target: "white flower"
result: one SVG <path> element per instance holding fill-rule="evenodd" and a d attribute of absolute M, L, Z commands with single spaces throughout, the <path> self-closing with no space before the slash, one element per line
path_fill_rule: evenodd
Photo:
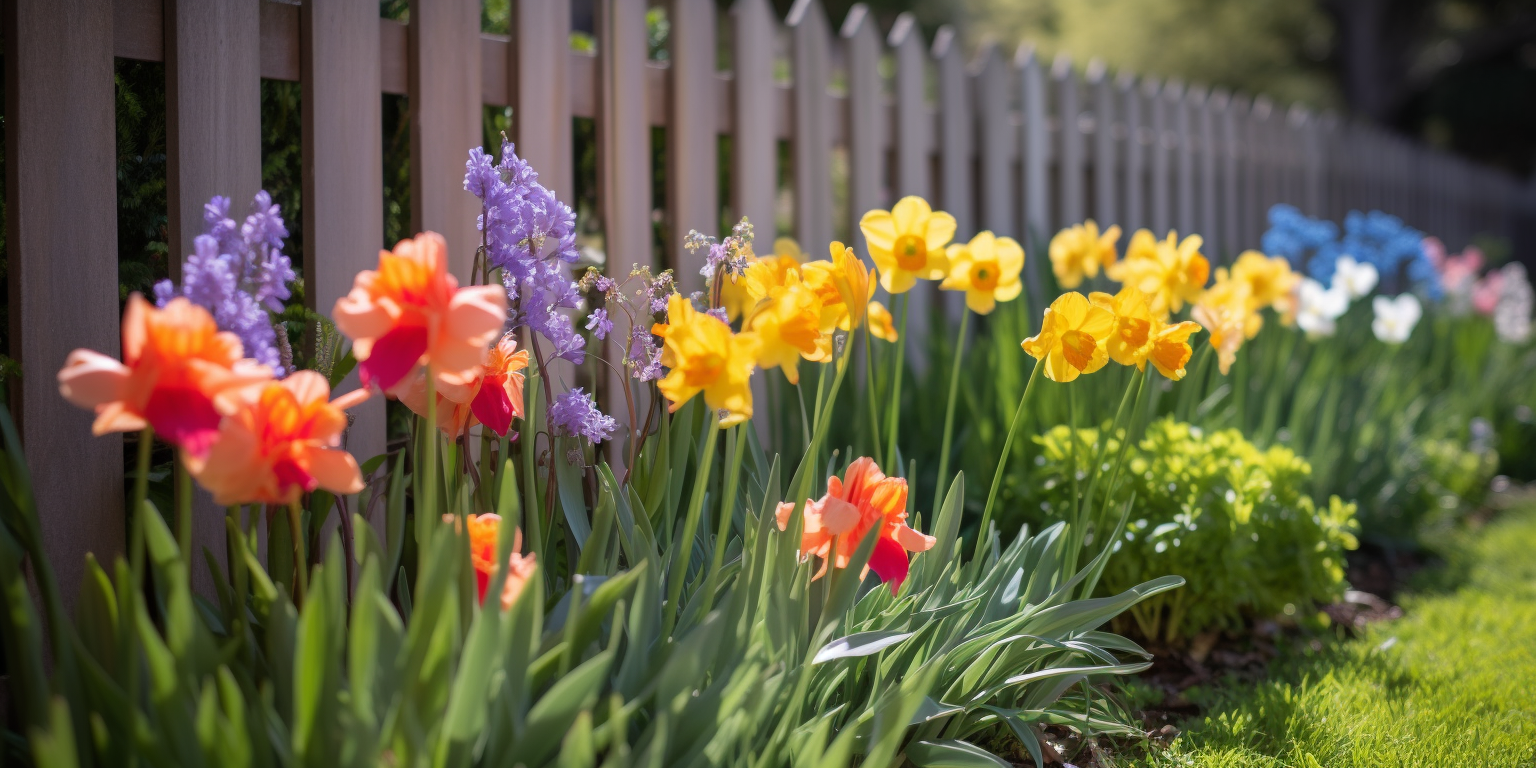
<path fill-rule="evenodd" d="M 1339 257 L 1336 261 L 1332 287 L 1343 289 L 1351 300 L 1367 296 L 1375 287 L 1379 278 L 1378 270 L 1371 264 L 1358 262 L 1351 256 L 1345 255 Z"/>
<path fill-rule="evenodd" d="M 1520 344 L 1529 339 L 1532 333 L 1533 291 L 1523 264 L 1511 262 L 1502 269 L 1503 279 L 1493 317 L 1496 331 L 1500 339 L 1509 343 Z"/>
<path fill-rule="evenodd" d="M 1301 282 L 1298 292 L 1298 310 L 1296 320 L 1298 326 L 1310 336 L 1319 337 L 1332 336 L 1336 330 L 1336 320 L 1347 311 L 1349 297 L 1336 280 L 1333 287 L 1325 289 L 1317 280 L 1306 278 Z"/>
<path fill-rule="evenodd" d="M 1417 323 L 1422 318 L 1422 306 L 1417 297 L 1409 293 L 1405 293 L 1393 298 L 1378 295 L 1373 300 L 1374 319 L 1372 325 L 1373 332 L 1378 340 L 1391 344 L 1400 344 L 1408 339 Z"/>

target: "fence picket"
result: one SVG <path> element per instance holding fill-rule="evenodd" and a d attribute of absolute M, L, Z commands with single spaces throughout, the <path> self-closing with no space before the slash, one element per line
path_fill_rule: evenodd
<path fill-rule="evenodd" d="M 1122 72 L 1117 79 L 1116 86 L 1124 114 L 1125 133 L 1123 182 L 1125 190 L 1123 216 L 1123 245 L 1134 231 L 1148 225 L 1145 197 L 1145 160 L 1147 149 L 1147 139 L 1149 132 L 1144 122 L 1142 89 L 1132 73 Z"/>
<path fill-rule="evenodd" d="M 1174 220 L 1181 237 L 1196 233 L 1198 229 L 1197 189 L 1195 172 L 1197 159 L 1198 143 L 1192 113 L 1203 99 L 1203 91 L 1197 86 L 1190 86 L 1186 89 L 1177 83 L 1171 83 L 1167 91 L 1168 107 L 1173 113 L 1175 166 L 1176 171 L 1177 209 Z"/>
<path fill-rule="evenodd" d="M 411 0 L 408 30 L 409 58 L 408 96 L 411 116 L 411 172 L 413 229 L 437 231 L 447 240 L 450 270 L 462 280 L 468 276 L 479 239 L 476 229 L 477 201 L 462 188 L 467 151 L 482 144 L 482 105 L 479 30 L 480 22 L 479 3 L 474 0 Z"/>
<path fill-rule="evenodd" d="M 846 55 L 848 93 L 847 104 L 847 149 L 849 161 L 848 188 L 848 233 L 857 253 L 868 254 L 858 222 L 864 211 L 886 207 L 884 180 L 888 115 L 882 78 L 879 70 L 882 47 L 876 21 L 866 5 L 859 3 L 850 8 L 840 32 Z"/>
<path fill-rule="evenodd" d="M 716 103 L 715 63 L 716 53 L 714 0 L 672 0 L 670 44 L 671 112 L 667 126 L 669 178 L 667 190 L 670 221 L 667 243 L 669 263 L 676 265 L 677 286 L 686 294 L 704 287 L 699 270 L 706 254 L 701 250 L 688 253 L 683 244 L 689 229 L 715 235 L 721 228 L 719 210 L 717 132 L 714 117 L 716 110 L 725 106 Z"/>
<path fill-rule="evenodd" d="M 1094 104 L 1094 152 L 1093 165 L 1094 175 L 1093 216 L 1103 230 L 1121 222 L 1115 203 L 1118 186 L 1115 182 L 1118 166 L 1116 140 L 1117 119 L 1114 104 L 1116 95 L 1114 85 L 1108 75 L 1107 68 L 1101 60 L 1093 60 L 1087 68 L 1087 80 L 1093 92 Z"/>
<path fill-rule="evenodd" d="M 10 299 L 9 350 L 26 373 L 12 383 L 8 403 L 25 449 L 42 537 L 67 606 L 79 596 L 87 551 L 106 564 L 124 550 L 123 499 L 124 441 L 120 435 L 91 436 L 92 415 L 60 398 L 55 375 L 72 349 L 86 347 L 114 357 L 120 353 L 118 307 L 113 12 L 110 4 L 80 0 L 13 2 L 5 10 L 4 64 L 9 81 L 5 90 L 6 218 Z M 60 172 L 62 158 L 68 158 L 69 172 Z"/>
<path fill-rule="evenodd" d="M 918 195 L 936 204 L 931 186 L 929 165 L 932 154 L 935 119 L 926 101 L 927 59 L 920 29 L 911 13 L 902 13 L 896 20 L 886 41 L 893 53 L 895 68 L 894 90 L 896 119 L 889 124 L 894 136 L 894 188 L 890 197 L 895 200 L 906 195 Z M 940 293 L 934 283 L 921 282 L 910 291 L 909 316 L 916 318 L 919 328 L 928 321 L 935 299 Z M 903 341 L 916 369 L 925 371 L 927 363 L 927 344 L 921 333 L 909 333 Z"/>
<path fill-rule="evenodd" d="M 1144 91 L 1150 107 L 1150 119 L 1152 132 L 1150 146 L 1150 179 L 1148 195 L 1150 207 L 1151 229 L 1160 236 L 1172 227 L 1172 189 L 1170 173 L 1171 165 L 1169 142 L 1171 118 L 1163 86 L 1158 80 L 1150 78 L 1144 82 Z"/>
<path fill-rule="evenodd" d="M 538 170 L 540 183 L 570 205 L 574 193 L 571 138 L 572 128 L 572 105 L 569 60 L 570 11 L 569 0 L 518 0 L 513 31 L 514 54 L 508 56 L 509 82 L 513 84 L 514 126 L 518 154 Z"/>
<path fill-rule="evenodd" d="M 771 244 L 776 232 L 774 205 L 777 189 L 777 90 L 774 80 L 774 44 L 777 34 L 776 24 L 767 0 L 738 0 L 732 8 L 734 113 L 732 146 L 734 166 L 731 171 L 733 217 L 746 216 L 755 226 L 758 237 Z"/>
<path fill-rule="evenodd" d="M 1050 149 L 1045 78 L 1033 46 L 1026 44 L 1019 49 L 1016 66 L 1020 73 L 1020 84 L 1023 118 L 1021 150 L 1023 164 L 1025 225 L 1022 231 L 1026 252 L 1036 252 L 1037 259 L 1026 261 L 1026 269 L 1030 275 L 1035 275 L 1030 262 L 1038 262 L 1039 246 L 1050 239 L 1049 186 L 1051 154 Z M 1038 304 L 1038 296 L 1031 292 L 1031 299 Z M 989 157 L 983 166 L 992 162 Z"/>
<path fill-rule="evenodd" d="M 1229 262 L 1235 257 L 1235 252 L 1225 247 L 1218 216 L 1218 192 L 1220 141 L 1216 128 L 1215 101 L 1217 97 L 1213 91 L 1200 100 L 1198 108 L 1199 142 L 1198 147 L 1199 231 L 1204 237 L 1208 254 Z"/>
<path fill-rule="evenodd" d="M 1009 67 L 994 45 L 988 44 L 978 52 L 974 66 L 981 156 L 987 159 L 981 165 L 982 215 L 980 226 L 1000 236 L 1016 234 L 1013 224 L 1013 182 L 1011 170 L 1016 154 L 1013 144 L 1013 129 L 1011 124 L 1009 86 Z"/>
<path fill-rule="evenodd" d="M 975 167 L 973 149 L 974 131 L 972 94 L 966 65 L 955 30 L 946 26 L 939 29 L 932 44 L 931 54 L 938 68 L 939 136 L 940 185 L 938 199 L 941 207 L 955 217 L 957 224 L 957 238 L 970 238 L 976 231 L 973 196 Z"/>
<path fill-rule="evenodd" d="M 1080 124 L 1081 110 L 1077 77 L 1070 58 L 1065 54 L 1059 54 L 1053 63 L 1052 75 L 1057 95 L 1057 120 L 1059 140 L 1059 203 L 1054 228 L 1069 226 L 1084 220 L 1084 141 Z"/>
<path fill-rule="evenodd" d="M 792 36 L 794 85 L 794 104 L 792 149 L 794 180 L 795 232 L 804 249 L 813 257 L 818 257 L 833 237 L 831 160 L 833 116 L 827 90 L 831 73 L 830 34 L 827 20 L 819 0 L 796 0 L 786 20 Z"/>
<path fill-rule="evenodd" d="M 1221 146 L 1219 154 L 1221 169 L 1221 199 L 1220 203 L 1223 241 L 1229 253 L 1236 254 L 1248 247 L 1258 247 L 1255 239 L 1246 235 L 1242 225 L 1241 146 L 1237 132 L 1238 114 L 1246 109 L 1244 97 L 1238 94 L 1229 94 L 1221 101 L 1217 114 L 1217 130 L 1221 137 Z"/>
<path fill-rule="evenodd" d="M 305 166 L 303 189 L 305 298 L 311 309 L 327 316 L 336 300 L 350 291 L 356 272 L 376 266 L 379 248 L 383 245 L 382 115 L 379 107 L 379 17 L 377 3 L 372 0 L 315 0 L 301 6 L 302 137 Z M 364 461 L 385 451 L 385 406 L 380 397 L 352 409 L 353 422 L 346 433 L 346 447 Z M 350 390 L 359 386 L 355 370 L 338 390 Z"/>

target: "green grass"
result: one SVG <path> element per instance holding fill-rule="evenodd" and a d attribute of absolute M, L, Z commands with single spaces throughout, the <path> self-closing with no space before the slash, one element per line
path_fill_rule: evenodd
<path fill-rule="evenodd" d="M 1536 766 L 1536 505 L 1525 505 L 1451 548 L 1448 567 L 1424 581 L 1421 594 L 1406 600 L 1404 619 L 1374 625 L 1364 636 L 1275 664 L 1268 681 L 1244 687 L 1222 687 L 1204 692 L 1200 699 L 1208 715 L 1192 722 L 1173 744 L 1129 763 L 1134 766 L 1209 766 L 1213 768 L 1329 768 L 1409 766 Z"/>

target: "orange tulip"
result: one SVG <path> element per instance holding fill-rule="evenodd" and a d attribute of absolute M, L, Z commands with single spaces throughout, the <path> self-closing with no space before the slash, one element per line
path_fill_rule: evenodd
<path fill-rule="evenodd" d="M 824 558 L 816 579 L 825 574 L 828 567 L 846 568 L 866 534 L 878 525 L 880 532 L 866 570 L 873 570 L 896 593 L 909 572 L 908 552 L 923 552 L 935 546 L 936 538 L 919 532 L 906 525 L 907 480 L 886 477 L 871 458 L 861 457 L 849 465 L 844 478 L 828 477 L 828 491 L 820 500 L 806 502 L 800 552 Z M 777 509 L 777 521 L 781 530 L 786 530 L 795 504 L 784 502 Z"/>
<path fill-rule="evenodd" d="M 486 363 L 477 375 L 464 384 L 438 381 L 436 415 L 439 428 L 450 437 L 457 437 L 476 423 L 482 423 L 499 436 L 506 436 L 513 419 L 524 417 L 523 391 L 524 371 L 528 364 L 529 356 L 527 350 L 516 350 L 516 338 L 509 332 L 489 351 Z M 418 415 L 426 417 L 426 378 L 424 369 L 418 369 L 414 375 L 395 389 L 399 400 Z"/>
<path fill-rule="evenodd" d="M 221 413 L 233 409 L 242 389 L 257 386 L 271 379 L 271 370 L 251 359 L 242 359 L 242 344 L 233 333 L 219 331 L 210 313 L 182 297 L 172 300 L 162 309 L 155 308 L 138 293 L 130 296 L 122 322 L 122 362 L 86 349 L 73 350 L 57 377 L 61 394 L 73 404 L 95 410 L 94 435 L 143 429 L 147 424 L 166 440 L 195 455 L 205 452 L 218 434 Z"/>
<path fill-rule="evenodd" d="M 485 346 L 498 334 L 506 319 L 507 299 L 502 287 L 494 285 L 459 288 L 456 278 L 447 272 L 446 244 L 441 235 L 429 231 L 398 243 L 393 252 L 381 251 L 378 271 L 364 270 L 357 275 L 351 292 L 337 301 L 332 313 L 337 327 L 353 341 L 353 350 L 364 386 L 375 383 L 388 393 L 419 364 L 428 363 L 439 377 L 439 386 L 468 383 L 476 374 Z"/>
<path fill-rule="evenodd" d="M 358 466 L 351 454 L 337 447 L 348 422 L 344 410 L 368 398 L 368 390 L 360 389 L 331 401 L 328 381 L 316 371 L 301 370 L 282 380 L 269 382 L 222 421 L 216 442 L 204 457 L 185 456 L 186 465 L 201 485 L 211 491 L 218 505 L 246 503 L 287 504 L 297 500 L 302 494 L 320 488 L 339 494 L 355 494 L 364 487 Z"/>
<path fill-rule="evenodd" d="M 483 604 L 496 568 L 496 557 L 501 519 L 497 514 L 469 514 L 466 519 L 472 564 L 475 569 L 479 599 Z M 522 532 L 518 529 L 514 534 L 513 552 L 510 556 L 508 573 L 501 597 L 502 610 L 510 608 L 534 572 L 536 564 L 535 555 L 521 555 Z M 444 515 L 445 521 L 452 522 L 455 518 L 451 515 Z"/>

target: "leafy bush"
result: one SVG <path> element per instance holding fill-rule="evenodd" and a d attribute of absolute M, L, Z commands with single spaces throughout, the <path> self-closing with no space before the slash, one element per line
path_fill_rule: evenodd
<path fill-rule="evenodd" d="M 1292 613 L 1339 597 L 1344 589 L 1344 550 L 1356 547 L 1355 506 L 1333 497 L 1321 508 L 1307 495 L 1311 466 L 1289 449 L 1277 446 L 1261 451 L 1235 430 L 1211 432 L 1166 417 L 1149 425 L 1145 437 L 1127 453 L 1127 479 L 1111 497 L 1110 510 L 1129 506 L 1130 520 L 1104 572 L 1103 584 L 1110 593 L 1153 575 L 1177 573 L 1188 579 L 1188 588 L 1146 601 L 1129 612 L 1141 637 L 1160 642 L 1178 642 L 1210 629 L 1237 630 L 1246 619 Z M 1065 517 L 1071 503 L 1072 429 L 1060 425 L 1034 439 L 1041 449 L 1036 476 L 1042 519 Z M 1078 430 L 1076 467 L 1088 467 L 1097 448 L 1100 430 Z M 1118 452 L 1118 441 L 1111 439 L 1105 455 Z M 1097 532 L 1107 531 L 1109 521 L 1101 520 Z"/>

